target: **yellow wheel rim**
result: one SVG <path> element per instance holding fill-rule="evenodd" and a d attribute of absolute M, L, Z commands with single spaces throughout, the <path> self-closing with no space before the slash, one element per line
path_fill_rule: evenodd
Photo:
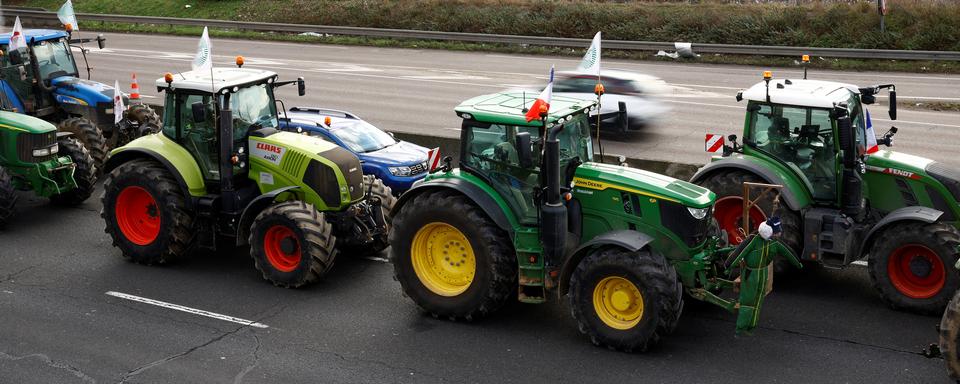
<path fill-rule="evenodd" d="M 644 307 L 643 296 L 635 284 L 625 278 L 616 276 L 611 276 L 603 279 L 596 284 L 593 294 L 594 309 L 599 319 L 612 328 L 620 330 L 631 329 L 639 323 L 643 316 Z"/>
<path fill-rule="evenodd" d="M 421 282 L 426 288 L 438 295 L 450 297 L 459 295 L 467 290 L 471 284 L 476 272 L 476 261 L 471 244 L 464 234 L 456 228 L 446 223 L 435 222 L 426 225 L 419 229 L 415 235 L 411 247 L 411 260 L 414 271 Z"/>

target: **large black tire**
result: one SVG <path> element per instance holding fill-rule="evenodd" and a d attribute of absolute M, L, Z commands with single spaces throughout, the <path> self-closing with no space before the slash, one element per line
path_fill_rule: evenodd
<path fill-rule="evenodd" d="M 702 186 L 714 192 L 717 196 L 717 203 L 714 209 L 714 214 L 722 231 L 727 233 L 728 242 L 732 245 L 738 245 L 739 241 L 732 231 L 733 226 L 738 227 L 742 217 L 742 210 L 735 212 L 726 211 L 725 206 L 741 206 L 743 199 L 743 182 L 766 182 L 754 174 L 738 170 L 722 170 L 711 174 L 697 183 Z M 781 201 L 779 212 L 783 231 L 781 239 L 799 258 L 802 253 L 803 249 L 803 235 L 800 216 L 797 212 L 791 210 Z M 780 274 L 800 271 L 783 258 L 777 258 L 774 262 L 775 273 Z M 773 209 L 773 196 L 769 196 L 759 202 L 759 206 L 765 217 L 769 217 Z M 751 226 L 755 228 L 760 224 L 751 216 Z"/>
<path fill-rule="evenodd" d="M 75 165 L 73 177 L 77 187 L 61 194 L 54 195 L 50 197 L 52 203 L 56 205 L 67 206 L 73 206 L 81 204 L 91 196 L 95 187 L 96 179 L 96 167 L 93 159 L 80 141 L 72 137 L 63 137 L 58 140 L 59 152 L 60 155 L 70 157 Z"/>
<path fill-rule="evenodd" d="M 590 337 L 592 344 L 626 352 L 641 352 L 658 343 L 662 336 L 671 333 L 676 326 L 683 306 L 682 291 L 674 269 L 662 255 L 648 249 L 632 252 L 616 247 L 598 249 L 588 256 L 578 265 L 571 278 L 569 298 L 573 316 L 581 332 Z M 626 308 L 611 310 L 610 305 L 602 303 L 618 294 L 622 297 L 634 297 Z M 639 314 L 635 313 L 639 307 Z"/>
<path fill-rule="evenodd" d="M 124 257 L 134 262 L 142 264 L 162 264 L 173 261 L 186 255 L 195 236 L 195 213 L 187 208 L 187 198 L 169 171 L 162 165 L 152 160 L 138 159 L 124 163 L 113 170 L 106 178 L 103 187 L 101 216 L 106 224 L 105 232 L 111 236 L 114 245 L 120 249 Z"/>
<path fill-rule="evenodd" d="M 946 364 L 948 374 L 951 378 L 960 382 L 960 291 L 957 291 L 948 304 L 942 316 L 939 328 L 939 347 Z"/>
<path fill-rule="evenodd" d="M 76 139 L 83 143 L 92 158 L 97 169 L 97 176 L 101 176 L 103 166 L 108 156 L 109 150 L 107 146 L 105 138 L 101 130 L 94 124 L 90 121 L 84 118 L 74 117 L 62 121 L 58 126 L 58 131 L 72 133 Z"/>
<path fill-rule="evenodd" d="M 389 235 L 392 225 L 392 211 L 398 199 L 392 194 L 392 189 L 384 184 L 382 180 L 372 175 L 363 175 L 363 184 L 364 192 L 370 191 L 368 197 L 376 197 L 380 199 L 383 217 L 386 226 L 385 230 L 382 234 L 375 236 L 373 240 L 367 243 L 361 244 L 354 242 L 342 242 L 342 248 L 343 253 L 353 255 L 368 255 L 377 254 L 381 252 L 389 246 Z"/>
<path fill-rule="evenodd" d="M 404 293 L 412 299 L 421 309 L 435 317 L 470 320 L 488 315 L 501 307 L 517 294 L 518 263 L 509 236 L 494 223 L 485 213 L 466 197 L 451 191 L 424 192 L 405 205 L 394 216 L 392 232 L 390 236 L 391 260 L 394 266 L 395 277 L 400 283 Z M 460 251 L 451 251 L 454 259 L 463 257 L 464 249 L 473 253 L 474 259 L 472 277 L 457 289 L 441 294 L 435 288 L 428 288 L 429 281 L 422 280 L 415 269 L 415 261 L 424 262 L 432 256 L 432 252 L 419 252 L 414 254 L 414 241 L 418 234 L 429 238 L 429 229 L 438 226 L 455 229 L 465 240 Z M 424 276 L 436 276 L 425 270 L 421 267 Z M 447 237 L 443 244 L 450 245 Z M 438 244 L 436 257 L 440 257 Z M 450 264 L 460 260 L 449 260 Z"/>
<path fill-rule="evenodd" d="M 270 206 L 262 211 L 255 220 L 250 231 L 250 252 L 256 267 L 262 274 L 263 278 L 280 287 L 295 288 L 319 281 L 333 266 L 336 256 L 335 244 L 336 239 L 332 232 L 332 226 L 325 220 L 324 215 L 316 210 L 313 205 L 300 201 L 289 201 Z"/>
<path fill-rule="evenodd" d="M 868 266 L 870 277 L 874 287 L 891 307 L 895 309 L 924 314 L 938 314 L 943 311 L 954 292 L 960 289 L 960 276 L 954 267 L 960 255 L 960 233 L 955 227 L 941 223 L 906 222 L 892 225 L 878 234 L 870 250 Z"/>
<path fill-rule="evenodd" d="M 14 213 L 14 208 L 18 198 L 13 183 L 12 175 L 4 168 L 0 165 L 0 228 L 4 227 L 7 223 L 9 219 Z"/>
<path fill-rule="evenodd" d="M 154 133 L 159 132 L 161 128 L 161 120 L 154 110 L 145 104 L 135 104 L 130 106 L 125 113 L 125 117 L 115 128 L 117 131 L 112 134 L 117 137 L 114 141 L 114 147 L 122 146 L 140 137 Z"/>

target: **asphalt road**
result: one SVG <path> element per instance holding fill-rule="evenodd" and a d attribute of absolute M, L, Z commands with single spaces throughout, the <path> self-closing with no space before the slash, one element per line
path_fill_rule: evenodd
<path fill-rule="evenodd" d="M 491 53 L 321 45 L 223 39 L 213 39 L 215 65 L 232 65 L 235 55 L 244 55 L 247 66 L 275 70 L 286 80 L 302 76 L 308 81 L 308 96 L 299 98 L 292 86 L 279 92 L 287 106 L 306 105 L 348 110 L 385 129 L 453 137 L 458 136 L 459 119 L 452 110 L 460 102 L 476 95 L 525 86 L 543 87 L 552 64 L 560 71 L 574 69 L 579 59 Z M 756 67 L 604 60 L 604 68 L 630 70 L 660 77 L 671 85 L 670 92 L 661 99 L 673 109 L 661 122 L 637 134 L 605 142 L 605 151 L 634 158 L 676 161 L 700 165 L 710 158 L 703 150 L 704 133 L 742 133 L 744 106 L 734 100 L 735 93 L 760 81 L 763 68 Z M 188 71 L 198 38 L 149 35 L 131 35 L 109 33 L 106 50 L 90 50 L 89 61 L 94 68 L 93 79 L 111 84 L 118 79 L 126 92 L 132 72 L 137 71 L 142 91 L 148 102 L 159 103 L 154 81 L 166 72 Z M 874 105 L 872 109 L 876 131 L 883 134 L 892 123 L 900 128 L 894 149 L 960 166 L 960 157 L 952 155 L 960 142 L 960 113 L 901 109 L 896 123 L 886 120 L 886 106 Z M 895 82 L 900 100 L 960 102 L 960 75 L 846 72 L 812 70 L 811 78 L 847 82 L 863 86 Z M 772 68 L 775 77 L 802 77 L 802 72 L 794 68 Z"/>
<path fill-rule="evenodd" d="M 124 261 L 103 230 L 99 200 L 93 199 L 77 209 L 58 209 L 24 194 L 13 224 L 0 237 L 0 383 L 354 383 L 358 382 L 465 383 L 610 382 L 681 383 L 947 383 L 943 360 L 923 358 L 918 351 L 936 339 L 938 318 L 907 314 L 887 309 L 871 289 L 865 268 L 856 267 L 843 271 L 809 270 L 800 279 L 780 280 L 763 308 L 761 327 L 753 336 L 734 336 L 734 316 L 714 307 L 688 300 L 678 330 L 646 354 L 626 354 L 595 347 L 577 331 L 565 302 L 536 305 L 511 304 L 491 317 L 471 323 L 438 320 L 420 313 L 392 278 L 392 267 L 380 260 L 342 257 L 325 281 L 302 290 L 279 289 L 261 279 L 244 249 L 197 255 L 166 267 L 147 267 Z M 171 309 L 174 304 L 247 320 L 246 325 Z M 144 300 L 163 301 L 165 306 L 149 304 Z"/>

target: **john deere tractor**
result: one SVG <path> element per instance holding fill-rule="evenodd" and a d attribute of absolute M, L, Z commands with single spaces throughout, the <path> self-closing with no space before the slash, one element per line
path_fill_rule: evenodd
<path fill-rule="evenodd" d="M 145 136 L 113 151 L 106 165 L 101 215 L 113 242 L 127 259 L 144 264 L 162 264 L 186 255 L 193 245 L 210 249 L 248 245 L 255 265 L 265 279 L 279 286 L 296 287 L 319 280 L 332 266 L 339 247 L 377 252 L 387 247 L 387 224 L 384 216 L 395 200 L 379 180 L 364 177 L 358 157 L 331 143 L 302 134 L 279 131 L 274 89 L 287 84 L 298 84 L 300 96 L 305 92 L 303 79 L 280 82 L 274 72 L 243 68 L 215 68 L 211 71 L 193 71 L 157 79 L 158 90 L 165 92 L 164 125 L 160 133 Z M 386 191 L 385 195 L 370 195 L 369 190 Z"/>
<path fill-rule="evenodd" d="M 49 198 L 53 204 L 72 206 L 83 203 L 93 192 L 95 181 L 95 167 L 92 159 L 82 144 L 68 133 L 58 133 L 55 126 L 42 120 L 2 109 L 0 113 L 0 227 L 4 226 L 13 214 L 18 197 L 16 191 L 33 191 L 36 195 Z"/>
<path fill-rule="evenodd" d="M 960 257 L 960 233 L 957 228 L 960 211 L 960 172 L 936 161 L 885 149 L 871 150 L 874 144 L 866 105 L 873 104 L 882 89 L 889 89 L 889 118 L 896 120 L 896 92 L 893 84 L 862 87 L 833 82 L 801 79 L 774 79 L 768 71 L 763 81 L 737 95 L 737 100 L 747 103 L 742 146 L 731 136 L 722 156 L 716 156 L 693 177 L 692 181 L 717 193 L 719 198 L 713 214 L 734 244 L 740 240 L 743 214 L 739 185 L 747 180 L 786 185 L 783 195 L 785 206 L 779 213 L 785 228 L 785 241 L 804 261 L 840 269 L 858 260 L 867 259 L 870 277 L 883 299 L 894 308 L 923 313 L 940 313 L 960 284 L 960 275 L 952 267 Z M 772 214 L 770 200 L 748 212 L 751 223 L 757 224 Z M 897 128 L 893 127 L 875 143 L 891 146 Z"/>
<path fill-rule="evenodd" d="M 135 138 L 159 130 L 159 119 L 152 109 L 142 104 L 130 104 L 124 94 L 124 105 L 130 105 L 120 124 L 114 124 L 114 87 L 89 80 L 91 68 L 86 64 L 87 79 L 81 79 L 72 48 L 77 48 L 82 52 L 85 64 L 87 48 L 83 48 L 81 44 L 95 42 L 102 49 L 105 40 L 101 35 L 93 39 L 76 39 L 67 31 L 41 29 L 28 29 L 23 32 L 27 47 L 10 52 L 2 59 L 3 84 L 0 89 L 16 111 L 41 118 L 57 125 L 59 131 L 73 133 L 88 149 L 97 166 L 101 167 L 110 149 L 120 146 Z M 11 33 L 0 34 L 0 49 L 7 53 Z"/>
<path fill-rule="evenodd" d="M 451 158 L 402 196 L 395 207 L 391 240 L 391 260 L 402 289 L 420 308 L 436 317 L 471 320 L 493 312 L 512 299 L 535 304 L 566 295 L 580 329 L 596 344 L 626 351 L 642 351 L 676 328 L 683 304 L 683 293 L 738 313 L 738 330 L 747 331 L 754 326 L 769 281 L 767 271 L 773 255 L 792 256 L 778 240 L 751 234 L 739 249 L 718 248 L 723 241 L 711 228 L 714 194 L 705 188 L 655 173 L 595 162 L 587 114 L 598 107 L 595 101 L 555 96 L 538 121 L 524 119 L 528 102 L 520 92 L 483 95 L 463 102 L 455 110 L 462 119 L 459 168 L 453 168 Z M 738 287 L 739 297 L 725 296 Z"/>

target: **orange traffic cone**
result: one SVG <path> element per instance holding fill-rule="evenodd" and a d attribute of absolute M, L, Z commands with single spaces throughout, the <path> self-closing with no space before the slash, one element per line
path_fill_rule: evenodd
<path fill-rule="evenodd" d="M 140 103 L 140 99 L 139 86 L 137 80 L 136 74 L 134 72 L 132 75 L 131 92 L 129 96 L 130 103 Z"/>

